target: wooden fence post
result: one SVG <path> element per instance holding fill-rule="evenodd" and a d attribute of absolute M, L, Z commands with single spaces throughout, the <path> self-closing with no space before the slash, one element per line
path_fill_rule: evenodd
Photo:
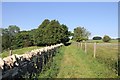
<path fill-rule="evenodd" d="M 96 56 L 96 41 L 94 44 L 94 59 Z"/>
<path fill-rule="evenodd" d="M 82 41 L 81 43 L 81 50 L 82 48 Z"/>
<path fill-rule="evenodd" d="M 12 50 L 9 51 L 9 56 L 13 55 L 12 54 Z"/>
<path fill-rule="evenodd" d="M 85 41 L 85 53 L 87 53 L 87 43 Z"/>

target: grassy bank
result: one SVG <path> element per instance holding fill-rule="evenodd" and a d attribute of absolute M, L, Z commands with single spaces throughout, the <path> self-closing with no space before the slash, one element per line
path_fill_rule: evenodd
<path fill-rule="evenodd" d="M 23 54 L 25 54 L 23 53 L 28 52 L 34 49 L 37 49 L 42 47 L 34 46 L 30 46 L 32 47 L 26 47 L 19 49 L 12 50 L 12 53 L 15 54 L 20 54 L 18 55 Z M 9 51 L 4 51 L 4 52 L 0 54 L 1 57 L 3 58 L 9 56 Z"/>
<path fill-rule="evenodd" d="M 56 53 L 56 55 L 54 56 L 52 61 L 48 62 L 48 64 L 44 67 L 43 71 L 39 74 L 38 73 L 38 78 L 56 78 L 58 73 L 59 73 L 59 70 L 61 66 L 60 63 L 61 65 L 61 61 L 63 57 L 65 48 L 64 46 L 59 49 L 58 50 Z"/>

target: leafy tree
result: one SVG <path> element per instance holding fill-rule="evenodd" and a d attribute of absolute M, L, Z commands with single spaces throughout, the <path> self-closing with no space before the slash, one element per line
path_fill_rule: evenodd
<path fill-rule="evenodd" d="M 14 25 L 10 25 L 8 28 L 8 30 L 11 36 L 14 36 L 15 34 L 20 32 L 20 28 L 18 26 Z"/>
<path fill-rule="evenodd" d="M 45 28 L 50 22 L 50 20 L 46 19 L 42 22 L 42 24 L 37 27 L 39 28 Z"/>
<path fill-rule="evenodd" d="M 1 34 L 2 40 L 2 50 L 4 50 L 10 48 L 11 44 L 11 39 L 10 35 L 8 31 L 8 29 L 2 29 L 2 36 Z"/>
<path fill-rule="evenodd" d="M 78 42 L 82 41 L 83 40 L 87 40 L 90 35 L 90 31 L 89 33 L 84 27 L 78 27 L 74 29 L 74 34 L 73 39 Z"/>
<path fill-rule="evenodd" d="M 103 37 L 96 36 L 92 38 L 94 39 L 92 40 L 101 40 L 102 38 Z"/>
<path fill-rule="evenodd" d="M 33 44 L 33 42 L 31 38 L 30 31 L 21 31 L 21 32 L 17 34 L 15 38 L 15 43 L 14 41 L 15 45 L 12 47 L 16 48 L 20 47 L 18 48 L 22 47 L 20 48 L 25 47 L 32 46 Z"/>
<path fill-rule="evenodd" d="M 108 42 L 112 39 L 107 35 L 104 35 L 103 40 L 104 42 Z"/>
<path fill-rule="evenodd" d="M 61 42 L 65 44 L 65 43 L 69 41 L 69 36 L 71 36 L 71 32 L 69 30 L 68 32 L 68 27 L 66 25 L 62 24 L 61 26 L 63 29 Z"/>
<path fill-rule="evenodd" d="M 52 20 L 50 21 L 47 19 L 46 18 L 38 28 L 35 33 L 36 33 L 35 36 L 36 39 L 35 42 L 37 45 L 49 45 L 63 42 L 64 43 L 67 41 L 69 41 L 68 36 L 68 29 L 66 25 L 60 25 L 60 23 L 56 20 Z"/>
<path fill-rule="evenodd" d="M 62 34 L 62 29 L 64 28 L 61 27 L 59 22 L 55 20 L 52 20 L 47 26 L 45 30 L 45 34 L 44 37 L 45 43 L 49 45 L 59 43 L 61 42 Z"/>

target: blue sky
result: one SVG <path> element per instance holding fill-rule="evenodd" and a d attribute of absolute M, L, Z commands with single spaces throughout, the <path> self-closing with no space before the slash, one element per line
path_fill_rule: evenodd
<path fill-rule="evenodd" d="M 58 20 L 61 24 L 66 24 L 71 32 L 73 29 L 79 26 L 85 27 L 87 30 L 91 32 L 91 37 L 98 35 L 103 37 L 105 34 L 110 36 L 111 37 L 116 38 L 118 35 L 118 3 L 116 2 L 73 2 L 63 2 L 65 3 L 59 2 L 21 2 L 3 2 L 2 5 L 2 27 L 7 27 L 10 25 L 16 25 L 20 27 L 22 31 L 23 30 L 28 30 L 36 28 L 41 24 L 44 19 L 50 19 L 50 20 L 54 19 Z"/>

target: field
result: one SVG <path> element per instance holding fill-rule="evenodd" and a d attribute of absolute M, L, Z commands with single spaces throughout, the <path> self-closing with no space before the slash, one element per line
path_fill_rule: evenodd
<path fill-rule="evenodd" d="M 75 41 L 70 41 L 71 44 L 66 46 L 62 46 L 57 52 L 56 54 L 51 61 L 52 62 L 48 62 L 48 63 L 44 68 L 42 72 L 37 74 L 37 78 L 117 78 L 118 70 L 117 72 L 118 58 L 118 45 L 117 41 L 113 41 L 109 43 L 105 43 L 101 42 L 101 41 L 96 44 L 96 58 L 93 57 L 93 49 L 94 51 L 93 45 L 95 41 L 89 42 L 87 44 L 87 51 L 85 54 L 85 46 L 83 42 L 82 47 L 82 49 L 80 43 L 74 42 Z M 33 46 L 32 47 L 28 47 L 20 49 L 13 50 L 13 54 L 22 54 L 26 52 L 31 51 L 33 49 L 41 48 L 42 47 Z M 8 56 L 8 51 L 1 53 L 2 58 Z"/>
<path fill-rule="evenodd" d="M 89 40 L 86 42 L 92 43 L 96 42 L 97 43 L 106 43 L 102 41 L 104 40 Z M 111 41 L 107 43 L 118 43 L 118 40 L 109 40 Z"/>
<path fill-rule="evenodd" d="M 72 44 L 68 46 L 64 46 L 64 48 L 60 50 L 60 53 L 54 57 L 54 60 L 52 64 L 53 64 L 55 65 L 51 65 L 50 69 L 47 70 L 42 73 L 42 76 L 40 73 L 39 76 L 41 78 L 59 78 L 116 78 L 117 76 L 117 63 L 118 55 L 117 57 L 118 52 L 118 48 L 117 43 L 103 43 L 97 44 L 97 49 L 96 58 L 93 58 L 93 43 L 89 43 L 87 46 L 88 52 L 86 53 L 84 52 L 84 48 L 81 49 L 80 46 L 76 45 L 78 44 L 74 42 Z M 61 58 L 57 58 L 55 57 L 59 57 L 59 55 L 62 55 Z M 53 68 L 53 66 L 56 69 L 55 71 Z M 59 62 L 55 64 L 54 63 L 58 61 Z M 53 74 L 55 74 L 54 76 L 50 76 Z M 55 72 L 57 73 L 54 73 Z"/>
<path fill-rule="evenodd" d="M 42 47 L 34 46 L 30 46 L 32 47 L 25 47 L 20 49 L 16 49 L 11 52 L 14 54 L 25 54 L 23 53 L 28 52 L 34 49 L 37 49 Z M 1 57 L 3 58 L 9 56 L 9 51 L 4 51 L 4 52 L 0 54 Z"/>

